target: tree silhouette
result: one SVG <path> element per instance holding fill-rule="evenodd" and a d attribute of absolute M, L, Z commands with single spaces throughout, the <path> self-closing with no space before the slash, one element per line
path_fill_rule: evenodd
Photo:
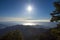
<path fill-rule="evenodd" d="M 58 2 L 54 2 L 54 4 L 55 10 L 50 14 L 52 17 L 50 21 L 52 22 L 56 21 L 54 22 L 60 22 L 60 1 L 56 1 Z M 56 25 L 58 26 L 56 28 L 52 28 L 50 31 L 50 35 L 52 35 L 54 39 L 55 37 L 56 40 L 60 40 L 60 23 Z"/>
<path fill-rule="evenodd" d="M 50 21 L 53 22 L 55 21 L 56 22 L 60 21 L 60 1 L 58 2 L 54 2 L 55 11 L 54 11 L 50 14 L 52 17 Z"/>

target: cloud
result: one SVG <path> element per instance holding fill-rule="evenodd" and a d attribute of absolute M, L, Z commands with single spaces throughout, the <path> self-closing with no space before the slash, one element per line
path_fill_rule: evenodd
<path fill-rule="evenodd" d="M 40 20 L 41 19 L 35 20 L 30 20 L 32 19 L 28 20 L 28 18 L 17 18 L 5 17 L 0 17 L 0 22 L 7 22 L 11 21 L 22 22 L 49 22 L 49 19 L 42 19 Z"/>

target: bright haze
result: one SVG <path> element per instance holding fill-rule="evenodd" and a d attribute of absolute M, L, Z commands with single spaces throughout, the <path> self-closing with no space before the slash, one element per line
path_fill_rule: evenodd
<path fill-rule="evenodd" d="M 54 0 L 0 0 L 0 22 L 10 22 L 14 21 L 15 22 L 23 22 L 23 25 L 33 25 L 31 24 L 35 25 L 37 25 L 32 23 L 36 22 L 49 22 L 50 20 L 50 14 L 54 9 L 53 4 Z"/>

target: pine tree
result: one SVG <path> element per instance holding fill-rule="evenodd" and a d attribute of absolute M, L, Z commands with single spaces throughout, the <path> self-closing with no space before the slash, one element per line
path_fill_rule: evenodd
<path fill-rule="evenodd" d="M 55 9 L 51 14 L 52 17 L 50 21 L 53 22 L 55 21 L 56 22 L 60 21 L 60 1 L 56 2 L 54 2 L 54 5 Z"/>
<path fill-rule="evenodd" d="M 60 1 L 56 1 L 58 2 L 54 2 L 54 5 L 55 9 L 51 14 L 52 17 L 50 21 L 52 22 L 56 21 L 54 22 L 59 22 L 59 25 L 58 23 L 56 28 L 52 28 L 50 31 L 50 35 L 52 35 L 54 39 L 55 37 L 56 40 L 60 40 Z"/>

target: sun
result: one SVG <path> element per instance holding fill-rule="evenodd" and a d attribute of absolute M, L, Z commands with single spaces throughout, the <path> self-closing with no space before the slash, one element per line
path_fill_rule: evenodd
<path fill-rule="evenodd" d="M 35 25 L 37 24 L 31 23 L 23 23 L 23 25 Z"/>
<path fill-rule="evenodd" d="M 30 12 L 32 11 L 32 6 L 29 5 L 27 9 L 29 13 Z"/>

